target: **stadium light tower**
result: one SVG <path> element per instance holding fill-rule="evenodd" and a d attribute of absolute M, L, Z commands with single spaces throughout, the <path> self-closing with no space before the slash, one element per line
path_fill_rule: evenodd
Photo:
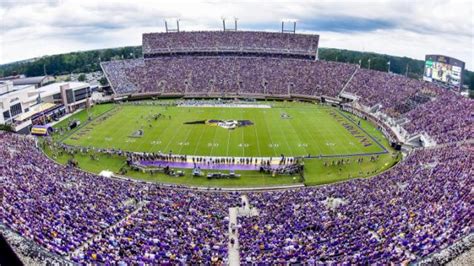
<path fill-rule="evenodd" d="M 281 19 L 281 29 L 282 33 L 296 33 L 296 26 L 297 20 L 295 19 L 283 18 L 285 19 Z M 291 28 L 285 28 L 285 23 L 289 23 L 291 25 L 292 23 L 293 27 Z"/>
<path fill-rule="evenodd" d="M 180 19 L 178 18 L 169 18 L 164 20 L 166 32 L 178 32 L 180 31 L 180 27 L 179 22 L 180 24 Z M 176 27 L 174 28 L 171 26 L 169 26 L 175 23 L 176 25 Z"/>
<path fill-rule="evenodd" d="M 223 27 L 223 31 L 237 31 L 238 29 L 238 19 L 237 17 L 233 17 L 233 18 L 234 24 L 233 22 L 234 27 L 232 28 L 228 28 L 226 24 L 226 22 L 227 18 L 223 16 L 220 18 L 222 19 Z"/>

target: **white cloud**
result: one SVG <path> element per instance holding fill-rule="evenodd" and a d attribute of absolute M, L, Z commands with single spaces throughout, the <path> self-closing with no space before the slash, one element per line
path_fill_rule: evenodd
<path fill-rule="evenodd" d="M 281 18 L 295 18 L 299 20 L 297 30 L 314 32 L 321 35 L 321 46 L 368 51 L 405 56 L 423 59 L 425 54 L 436 53 L 452 56 L 465 61 L 471 70 L 474 65 L 473 42 L 474 34 L 473 5 L 472 1 L 438 0 L 433 1 L 381 0 L 331 1 L 327 0 L 309 1 L 296 0 L 292 1 L 254 1 L 250 0 L 230 1 L 133 1 L 123 0 L 117 1 L 73 0 L 38 0 L 26 1 L 0 0 L 0 64 L 50 54 L 54 54 L 72 51 L 140 44 L 142 32 L 164 31 L 163 19 L 167 17 L 178 17 L 182 19 L 180 28 L 187 30 L 221 29 L 220 16 L 238 17 L 240 27 L 244 29 L 261 29 L 279 30 Z"/>

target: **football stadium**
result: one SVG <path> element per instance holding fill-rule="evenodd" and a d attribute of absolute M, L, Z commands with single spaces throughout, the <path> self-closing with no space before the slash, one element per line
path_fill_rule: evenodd
<path fill-rule="evenodd" d="M 100 95 L 90 86 L 82 88 L 80 84 L 40 85 L 41 94 L 28 93 L 39 107 L 14 114 L 14 104 L 3 116 L 12 120 L 13 132 L 0 131 L 0 182 L 1 186 L 0 225 L 0 250 L 5 264 L 46 265 L 154 265 L 162 264 L 247 265 L 299 265 L 390 264 L 443 265 L 471 250 L 474 240 L 473 214 L 474 134 L 473 101 L 459 94 L 462 78 L 453 73 L 464 62 L 447 56 L 427 55 L 424 79 L 363 68 L 358 64 L 320 60 L 319 53 L 320 35 L 296 32 L 296 21 L 292 32 L 276 32 L 236 29 L 226 30 L 225 19 L 222 31 L 186 31 L 169 29 L 169 20 L 165 32 L 142 34 L 142 57 L 101 61 L 99 65 L 111 91 Z M 50 94 L 54 104 L 44 106 Z M 444 83 L 448 69 L 453 72 Z M 2 86 L 13 86 L 5 79 Z"/>

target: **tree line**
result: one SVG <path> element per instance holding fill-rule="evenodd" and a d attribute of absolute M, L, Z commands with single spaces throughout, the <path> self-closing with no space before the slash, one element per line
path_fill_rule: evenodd
<path fill-rule="evenodd" d="M 86 73 L 100 71 L 100 62 L 118 59 L 129 59 L 142 57 L 142 46 L 125 47 L 95 50 L 76 52 L 47 56 L 0 65 L 0 77 L 22 74 L 29 76 L 38 76 L 46 74 L 54 76 L 75 73 Z M 322 60 L 343 62 L 356 64 L 360 63 L 362 68 L 368 68 L 380 71 L 388 71 L 388 62 L 390 62 L 390 71 L 398 74 L 407 75 L 408 77 L 421 79 L 424 71 L 424 61 L 405 57 L 400 57 L 382 54 L 329 48 L 320 48 L 318 56 Z M 471 90 L 474 90 L 474 73 L 469 71 L 465 70 L 464 75 L 464 84 L 467 84 Z"/>

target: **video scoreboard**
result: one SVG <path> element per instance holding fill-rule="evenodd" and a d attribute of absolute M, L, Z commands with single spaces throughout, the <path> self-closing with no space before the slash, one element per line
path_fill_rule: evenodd
<path fill-rule="evenodd" d="M 434 82 L 439 82 L 449 86 L 457 88 L 461 88 L 462 84 L 464 67 L 465 67 L 465 63 L 457 59 L 441 55 L 425 55 L 425 65 L 423 79 L 427 81 Z"/>

